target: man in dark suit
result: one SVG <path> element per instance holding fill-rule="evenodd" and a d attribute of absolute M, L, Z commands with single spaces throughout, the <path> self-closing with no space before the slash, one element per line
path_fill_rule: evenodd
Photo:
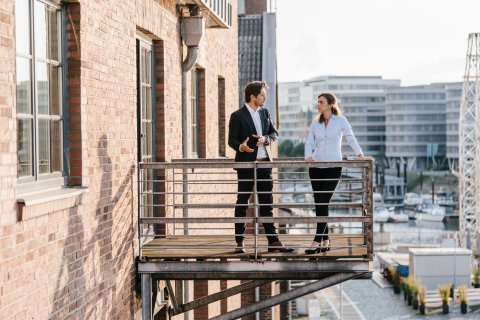
<path fill-rule="evenodd" d="M 228 145 L 236 151 L 235 160 L 237 162 L 272 161 L 268 146 L 277 139 L 277 133 L 271 121 L 268 110 L 261 108 L 266 100 L 266 90 L 267 86 L 265 82 L 255 81 L 245 85 L 245 98 L 246 104 L 230 116 Z M 271 167 L 257 170 L 257 180 L 258 202 L 265 205 L 260 205 L 260 216 L 267 217 L 272 216 L 273 202 L 272 191 L 273 187 Z M 245 217 L 249 198 L 253 189 L 254 169 L 236 169 L 238 180 L 238 192 L 235 210 L 235 217 Z M 273 223 L 263 223 L 264 228 L 268 241 L 268 252 L 292 252 L 293 249 L 285 247 L 279 239 Z M 235 240 L 237 244 L 235 252 L 240 253 L 245 253 L 244 240 L 245 223 L 235 223 Z"/>

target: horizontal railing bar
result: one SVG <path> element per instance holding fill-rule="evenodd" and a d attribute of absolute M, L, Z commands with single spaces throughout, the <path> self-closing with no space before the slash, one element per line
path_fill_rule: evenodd
<path fill-rule="evenodd" d="M 177 171 L 173 171 L 174 176 L 180 176 L 185 175 L 189 176 L 200 175 L 220 175 L 218 174 L 226 175 L 224 174 L 232 175 L 236 175 L 236 171 L 224 171 L 226 170 L 218 171 L 196 171 L 192 168 L 193 171 L 188 172 L 190 171 L 184 172 L 179 170 Z M 284 174 L 282 175 L 290 174 L 301 175 L 305 176 L 309 174 L 308 170 L 304 172 L 292 171 L 275 171 L 271 173 L 275 175 L 279 175 Z M 362 170 L 356 171 L 354 171 L 344 172 L 343 175 L 347 175 L 362 174 L 363 167 Z M 148 170 L 144 168 L 143 168 L 140 170 Z M 154 170 L 156 169 L 151 169 Z"/>
<path fill-rule="evenodd" d="M 274 208 L 314 208 L 315 205 L 327 205 L 331 208 L 363 208 L 365 205 L 361 203 L 309 203 L 283 203 L 281 204 L 257 204 L 255 205 L 259 207 L 266 206 L 271 206 Z M 169 207 L 182 208 L 203 209 L 214 208 L 221 209 L 232 208 L 237 207 L 235 203 L 212 204 L 202 203 L 195 203 L 193 204 L 143 204 L 142 207 Z M 248 204 L 247 207 L 250 208 L 254 208 L 255 204 Z"/>
<path fill-rule="evenodd" d="M 194 245 L 190 244 L 190 245 L 186 244 L 170 245 L 158 244 L 152 245 L 150 246 L 161 247 L 161 249 L 190 249 L 195 250 L 195 249 L 199 250 L 210 249 L 229 249 L 229 248 L 233 250 L 236 246 L 236 245 L 232 239 L 233 244 L 227 245 L 216 245 L 204 244 Z M 364 248 L 368 245 L 358 244 L 360 245 L 340 245 L 336 246 L 332 245 L 330 247 L 332 250 L 337 249 L 347 249 L 352 248 L 356 249 L 360 248 Z M 295 249 L 311 248 L 311 244 L 299 245 L 295 245 L 289 244 L 288 247 Z M 259 249 L 267 249 L 270 247 L 267 245 L 257 245 L 256 248 Z M 254 248 L 254 246 L 245 245 L 246 249 Z M 296 254 L 299 255 L 298 251 Z"/>
<path fill-rule="evenodd" d="M 296 226 L 294 227 L 276 227 L 277 230 L 310 230 L 314 228 L 312 226 L 308 227 L 300 227 Z M 363 229 L 362 225 L 357 227 L 353 226 L 344 226 L 340 229 L 344 230 L 344 234 L 354 234 L 345 232 L 346 231 L 351 231 L 355 229 Z M 208 230 L 234 230 L 234 227 L 228 228 L 230 227 L 218 228 L 208 226 Z M 189 226 L 189 230 L 205 230 L 205 227 L 193 227 Z M 183 232 L 184 228 L 182 227 L 176 227 L 173 229 L 178 230 L 182 230 Z M 253 227 L 246 227 L 245 230 L 255 230 L 255 228 Z M 293 234 L 290 236 L 301 236 L 298 234 Z M 153 234 L 156 235 L 162 236 L 162 234 Z M 335 227 L 334 229 L 339 229 L 339 227 Z M 148 236 L 152 234 L 144 234 Z M 353 233 L 356 234 L 361 234 L 359 233 Z M 210 235 L 204 235 L 207 236 L 212 236 Z M 149 223 L 145 223 L 143 224 L 147 224 Z M 214 235 L 217 236 L 217 234 Z"/>
<path fill-rule="evenodd" d="M 227 180 L 225 179 L 221 180 L 201 179 L 194 180 L 190 179 L 186 180 L 180 179 L 156 179 L 146 180 L 140 179 L 139 182 L 142 183 L 149 183 L 154 182 L 159 183 L 170 182 L 174 182 L 177 184 L 181 184 L 184 182 L 188 182 L 189 184 L 206 183 L 212 183 L 233 184 L 237 184 L 238 179 Z M 311 179 L 308 178 L 304 179 L 273 179 L 274 184 L 281 184 L 290 181 L 299 182 L 322 181 L 338 181 L 343 184 L 348 183 L 362 183 L 367 179 L 355 178 L 351 178 L 329 179 Z M 240 179 L 240 181 L 249 182 L 253 182 L 255 179 Z M 257 181 L 270 181 L 270 179 L 257 179 Z"/>
<path fill-rule="evenodd" d="M 167 192 L 162 192 L 144 191 L 139 193 L 142 194 L 148 195 L 157 194 L 176 194 L 181 195 L 185 194 L 194 195 L 214 195 L 245 194 L 250 194 L 253 192 L 181 192 L 183 191 L 175 192 L 171 191 Z M 273 194 L 271 195 L 279 194 L 277 195 L 284 194 L 313 194 L 332 193 L 331 191 L 295 191 L 291 192 L 285 191 L 271 191 L 273 192 L 265 191 L 257 191 L 256 194 Z M 332 192 L 335 194 L 363 194 L 363 191 L 359 190 L 360 191 L 336 191 Z"/>
<path fill-rule="evenodd" d="M 289 223 L 310 222 L 369 222 L 372 218 L 369 216 L 348 217 L 344 216 L 339 217 L 322 216 L 320 217 L 260 217 L 256 218 L 252 217 L 239 218 L 231 217 L 141 217 L 139 222 L 144 224 L 163 223 L 246 223 L 254 221 L 258 221 L 259 223 L 268 222 L 285 222 Z"/>
<path fill-rule="evenodd" d="M 290 161 L 257 162 L 221 162 L 217 161 L 201 162 L 187 162 L 183 161 L 164 163 L 139 163 L 139 167 L 142 169 L 187 169 L 210 168 L 208 169 L 217 168 L 231 168 L 235 169 L 250 168 L 273 168 L 296 167 L 300 168 L 305 167 L 356 167 L 354 168 L 363 167 L 369 167 L 371 160 L 350 160 L 348 161 L 322 162 Z"/>
<path fill-rule="evenodd" d="M 370 233 L 343 233 L 341 234 L 335 234 L 335 236 L 329 233 L 329 238 L 333 239 L 351 238 L 362 239 L 372 234 Z M 326 234 L 317 234 L 313 233 L 311 234 L 302 234 L 301 236 L 297 235 L 289 235 L 283 234 L 281 235 L 282 239 L 292 239 L 296 241 L 300 238 L 311 243 L 312 236 L 318 235 L 322 236 Z M 169 235 L 159 234 L 153 235 L 140 233 L 141 238 L 146 238 L 154 236 L 158 237 L 162 239 L 169 239 L 183 237 L 191 239 L 191 235 L 186 236 L 182 234 L 176 235 Z M 224 234 L 217 234 L 213 235 L 214 238 L 220 237 L 233 237 L 236 235 L 232 233 L 228 235 Z M 206 238 L 211 239 L 213 234 L 207 235 L 199 235 L 197 234 L 193 236 L 198 239 L 199 238 Z M 247 240 L 249 239 L 249 235 L 247 234 L 245 235 Z M 263 237 L 268 235 L 262 234 Z M 193 229 L 188 228 L 192 231 Z"/>
<path fill-rule="evenodd" d="M 234 162 L 234 158 L 178 158 L 170 160 L 173 162 L 190 162 L 194 163 L 205 162 L 213 162 L 211 161 L 230 163 Z M 306 158 L 302 157 L 277 157 L 272 159 L 275 162 L 280 162 L 291 161 L 304 162 Z M 347 160 L 350 161 L 354 161 L 352 160 Z"/>

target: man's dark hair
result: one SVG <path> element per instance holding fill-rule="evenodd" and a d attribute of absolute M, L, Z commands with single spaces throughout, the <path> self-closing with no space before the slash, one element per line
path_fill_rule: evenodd
<path fill-rule="evenodd" d="M 265 82 L 261 81 L 255 81 L 248 83 L 245 87 L 244 92 L 245 90 L 245 100 L 247 103 L 250 102 L 251 98 L 250 99 L 251 95 L 252 95 L 256 97 L 257 96 L 260 94 L 262 88 L 268 88 L 267 84 Z"/>

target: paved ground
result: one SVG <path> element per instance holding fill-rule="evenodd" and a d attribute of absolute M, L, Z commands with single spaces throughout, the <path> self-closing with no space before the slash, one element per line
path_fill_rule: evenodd
<path fill-rule="evenodd" d="M 438 319 L 480 319 L 480 306 L 465 315 L 461 315 L 459 305 L 450 306 L 450 313 L 446 315 L 441 314 L 441 309 L 432 310 L 426 315 L 421 315 L 404 301 L 403 297 L 403 293 L 399 295 L 394 294 L 392 288 L 387 285 L 383 288 L 371 280 L 353 280 L 343 283 L 343 316 L 342 320 L 359 320 L 363 319 L 370 320 L 423 319 L 427 320 Z M 315 293 L 307 298 L 312 299 L 318 299 L 320 303 L 321 313 L 321 319 L 330 320 L 335 320 L 340 319 L 340 286 L 335 286 Z M 294 318 L 300 320 L 308 320 L 308 316 Z"/>
<path fill-rule="evenodd" d="M 408 305 L 403 298 L 403 294 L 398 295 L 394 294 L 392 288 L 386 288 L 382 289 L 370 280 L 353 280 L 343 284 L 343 289 L 353 302 L 357 304 L 358 309 L 362 312 L 365 318 L 369 320 L 418 319 L 480 319 L 480 310 L 461 315 L 459 305 L 450 306 L 450 313 L 446 315 L 441 314 L 441 310 L 431 310 L 436 313 L 423 316 L 419 314 Z"/>

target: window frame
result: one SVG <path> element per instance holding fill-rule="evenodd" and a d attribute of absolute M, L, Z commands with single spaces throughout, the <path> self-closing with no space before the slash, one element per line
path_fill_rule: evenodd
<path fill-rule="evenodd" d="M 21 195 L 65 186 L 68 182 L 68 160 L 67 143 L 68 139 L 67 86 L 67 73 L 66 21 L 64 6 L 47 0 L 27 0 L 28 8 L 29 53 L 15 52 L 16 62 L 19 58 L 28 59 L 30 81 L 29 86 L 30 94 L 29 101 L 31 113 L 15 113 L 16 124 L 20 119 L 31 119 L 30 145 L 31 159 L 31 175 L 25 176 L 19 176 L 19 162 L 17 162 L 17 195 Z M 37 41 L 35 31 L 35 9 L 36 3 L 41 3 L 48 7 L 57 10 L 56 15 L 58 29 L 56 35 L 58 42 L 57 48 L 58 54 L 57 61 L 49 57 L 38 57 L 35 46 Z M 38 63 L 45 63 L 47 67 L 47 77 L 49 81 L 49 90 L 51 85 L 49 73 L 49 67 L 56 67 L 58 79 L 57 87 L 58 93 L 58 114 L 54 115 L 49 109 L 48 114 L 41 114 L 39 110 L 38 94 L 39 90 L 37 82 Z M 49 142 L 48 151 L 50 153 L 49 162 L 49 173 L 40 173 L 40 160 L 39 123 L 41 119 L 49 120 Z M 55 122 L 59 123 L 63 128 L 58 132 L 62 135 L 58 150 L 62 154 L 56 159 L 61 161 L 59 171 L 53 171 L 53 161 L 52 134 L 51 125 Z M 51 25 L 47 25 L 47 46 L 52 43 L 48 29 Z M 49 92 L 47 107 L 51 108 L 51 90 Z M 15 133 L 18 144 L 19 135 L 17 129 Z M 18 95 L 15 108 L 18 109 Z M 19 152 L 17 147 L 17 161 Z M 16 66 L 16 75 L 18 70 Z"/>
<path fill-rule="evenodd" d="M 138 91 L 137 94 L 137 98 L 140 105 L 139 106 L 138 129 L 138 133 L 139 137 L 143 133 L 142 129 L 142 125 L 144 121 L 144 116 L 142 107 L 144 102 L 141 90 L 142 86 L 146 85 L 141 78 L 145 70 L 141 70 L 142 65 L 140 60 L 141 58 L 141 51 L 143 47 L 150 52 L 150 58 L 149 60 L 150 64 L 149 77 L 150 82 L 148 86 L 150 89 L 150 113 L 151 137 L 150 152 L 148 156 L 150 162 L 154 162 L 156 157 L 155 140 L 156 111 L 155 98 L 156 100 L 155 91 L 155 61 L 153 41 L 137 31 L 136 36 L 136 42 L 137 49 L 136 56 L 138 69 L 137 82 Z M 140 140 L 139 142 L 138 155 L 138 161 L 143 163 L 144 156 L 143 147 Z M 148 111 L 148 106 L 144 106 L 147 113 Z"/>
<path fill-rule="evenodd" d="M 137 161 L 140 162 L 150 163 L 155 161 L 156 157 L 155 139 L 156 133 L 156 93 L 155 88 L 156 84 L 155 77 L 155 66 L 156 62 L 155 55 L 155 48 L 152 40 L 142 33 L 138 29 L 135 36 L 136 42 L 136 59 L 137 77 L 136 81 L 137 91 Z M 139 183 L 142 185 L 143 192 L 139 198 L 139 210 L 142 210 L 142 204 L 155 203 L 158 196 L 158 185 L 154 183 L 154 172 L 150 170 L 145 170 L 141 174 Z M 154 217 L 158 215 L 158 208 L 150 206 L 146 206 L 140 213 L 142 217 Z M 152 235 L 158 233 L 153 229 L 157 227 L 151 225 L 144 225 L 141 232 L 146 235 Z M 150 126 L 150 135 L 148 135 L 148 129 L 145 133 L 142 126 L 145 124 Z M 148 89 L 145 95 L 143 93 L 143 88 L 150 88 L 150 94 L 148 94 Z M 150 55 L 143 55 L 143 50 Z M 149 68 L 145 65 L 148 60 Z"/>
<path fill-rule="evenodd" d="M 190 120 L 191 139 L 190 144 L 190 154 L 192 158 L 199 158 L 201 150 L 200 145 L 200 124 L 200 83 L 201 69 L 197 68 L 193 68 L 191 72 L 191 88 L 190 99 L 191 103 Z"/>

